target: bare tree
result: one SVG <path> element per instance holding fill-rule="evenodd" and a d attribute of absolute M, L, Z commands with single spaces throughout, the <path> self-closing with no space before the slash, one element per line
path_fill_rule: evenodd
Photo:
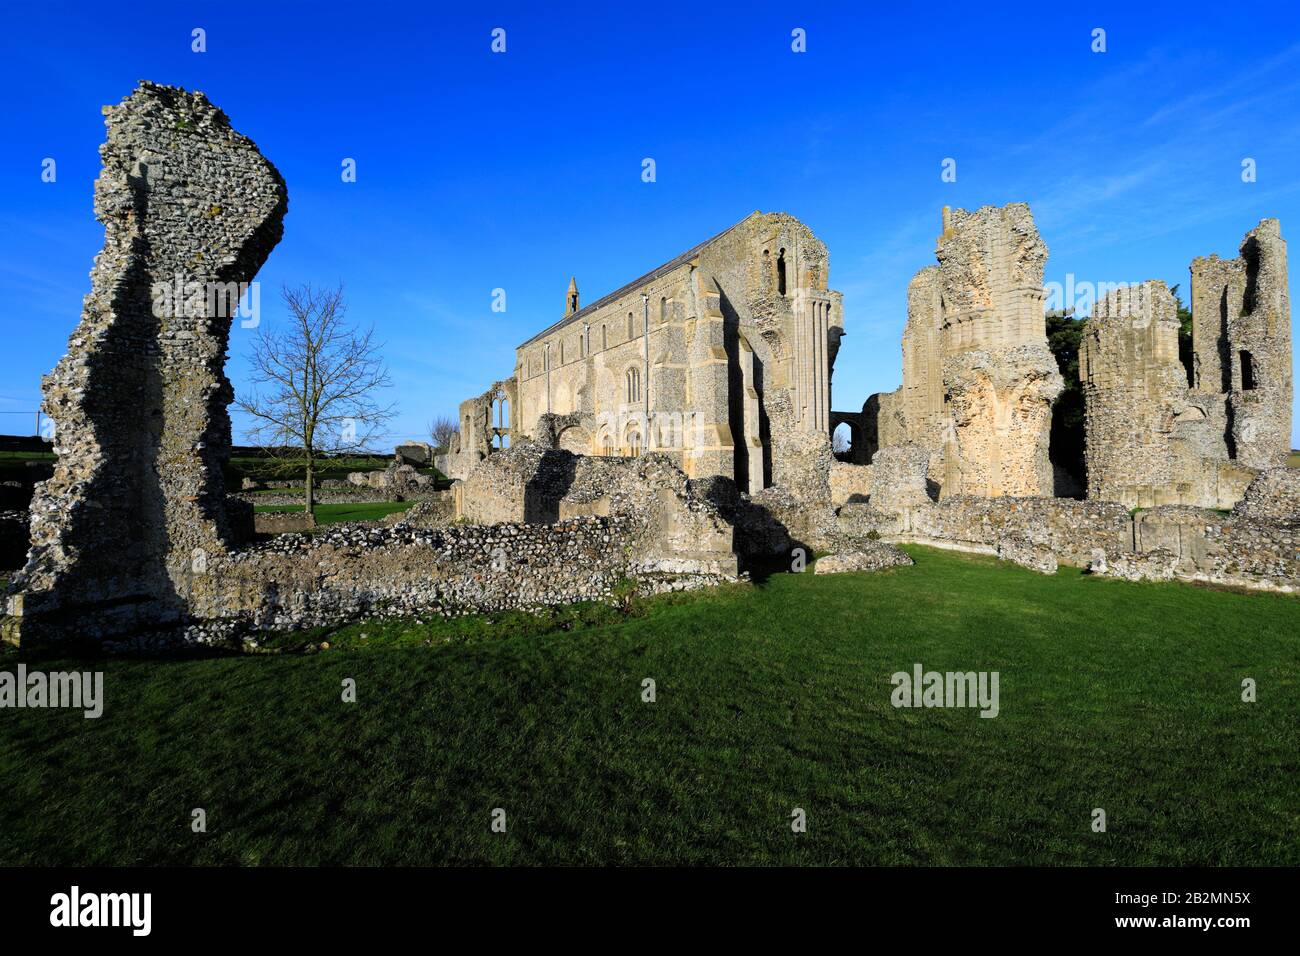
<path fill-rule="evenodd" d="M 266 448 L 283 471 L 305 471 L 305 510 L 313 512 L 315 504 L 315 479 L 319 462 L 332 455 L 362 452 L 394 413 L 392 405 L 380 406 L 373 393 L 392 385 L 371 328 L 360 331 L 347 324 L 342 284 L 332 289 L 318 289 L 308 285 L 281 288 L 290 317 L 287 327 L 273 330 L 265 325 L 259 328 L 249 360 L 253 368 L 253 390 L 236 403 L 255 420 L 249 436 Z"/>
<path fill-rule="evenodd" d="M 439 416 L 429 422 L 428 431 L 432 444 L 440 450 L 445 450 L 450 448 L 452 440 L 458 433 L 457 423 L 447 416 Z"/>

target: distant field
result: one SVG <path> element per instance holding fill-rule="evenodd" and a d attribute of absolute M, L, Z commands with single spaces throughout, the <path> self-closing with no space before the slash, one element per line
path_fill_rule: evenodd
<path fill-rule="evenodd" d="M 328 524 L 352 521 L 377 520 L 391 514 L 406 510 L 416 502 L 406 501 L 402 502 L 335 503 L 317 504 L 315 508 L 317 524 Z M 263 513 L 279 513 L 301 511 L 302 505 L 256 505 L 253 511 Z"/>
<path fill-rule="evenodd" d="M 1300 468 L 1300 450 L 1292 450 L 1288 462 L 1289 466 Z"/>

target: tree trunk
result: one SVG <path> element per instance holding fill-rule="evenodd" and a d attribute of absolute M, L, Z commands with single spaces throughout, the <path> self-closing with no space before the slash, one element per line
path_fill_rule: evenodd
<path fill-rule="evenodd" d="M 314 513 L 315 500 L 314 495 L 314 476 L 313 459 L 309 454 L 306 465 L 306 505 L 305 510 L 309 513 Z"/>

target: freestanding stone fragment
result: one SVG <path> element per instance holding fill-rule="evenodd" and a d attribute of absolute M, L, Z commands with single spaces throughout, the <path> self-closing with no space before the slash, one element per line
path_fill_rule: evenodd
<path fill-rule="evenodd" d="M 1052 404 L 1064 385 L 1046 338 L 1042 280 L 1047 251 L 1026 204 L 1016 203 L 1002 207 L 986 206 L 973 212 L 945 209 L 936 252 L 939 264 L 918 271 L 909 288 L 908 319 L 903 341 L 903 384 L 898 391 L 869 399 L 862 416 L 873 419 L 880 449 L 908 441 L 931 448 L 931 477 L 940 483 L 943 497 L 959 494 L 988 497 L 1052 495 L 1055 485 L 1049 450 Z"/>
<path fill-rule="evenodd" d="M 120 104 L 104 109 L 108 131 L 95 192 L 95 215 L 106 225 L 105 245 L 95 261 L 80 323 L 71 337 L 67 353 L 43 383 L 45 413 L 55 422 L 56 473 L 38 488 L 31 507 L 31 548 L 26 566 L 11 583 L 4 632 L 9 641 L 99 636 L 174 621 L 182 616 L 191 590 L 202 587 L 208 559 L 236 543 L 252 515 L 228 506 L 222 468 L 229 458 L 231 385 L 223 373 L 229 334 L 240 296 L 281 237 L 288 196 L 277 171 L 202 93 L 144 82 Z"/>
<path fill-rule="evenodd" d="M 1191 265 L 1193 312 L 1193 388 L 1199 394 L 1225 397 L 1224 420 L 1228 456 L 1251 468 L 1262 469 L 1284 465 L 1289 454 L 1293 390 L 1292 349 L 1286 242 L 1281 236 L 1279 220 L 1268 218 L 1247 234 L 1240 245 L 1240 258 L 1225 261 L 1216 256 L 1197 258 Z"/>

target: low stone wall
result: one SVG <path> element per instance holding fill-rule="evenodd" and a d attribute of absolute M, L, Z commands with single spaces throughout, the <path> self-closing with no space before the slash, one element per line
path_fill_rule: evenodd
<path fill-rule="evenodd" d="M 1062 562 L 1085 567 L 1097 547 L 1110 551 L 1133 550 L 1132 523 L 1128 510 L 1116 503 L 1052 498 L 989 498 L 954 496 L 932 506 L 907 510 L 898 533 L 901 539 L 923 542 L 930 539 L 996 553 L 999 545 L 1014 541 L 1048 549 Z"/>
<path fill-rule="evenodd" d="M 725 568 L 700 562 L 640 559 L 632 545 L 640 530 L 634 518 L 583 517 L 550 525 L 523 524 L 467 525 L 431 530 L 401 524 L 391 527 L 342 525 L 312 535 L 291 533 L 211 560 L 190 578 L 189 608 L 196 618 L 236 620 L 255 629 L 290 629 L 330 624 L 375 614 L 405 615 L 434 613 L 448 616 L 513 609 L 533 609 L 581 601 L 610 601 L 625 578 L 635 581 L 643 594 L 705 586 L 735 579 Z"/>
<path fill-rule="evenodd" d="M 1300 591 L 1300 523 L 1281 524 L 1243 514 L 1224 515 L 1215 511 L 1182 506 L 1169 506 L 1138 513 L 1134 519 L 1137 554 L 1158 555 L 1160 561 L 1144 577 L 1169 577 L 1250 588 L 1293 592 Z M 1133 568 L 1110 569 L 1098 567 L 1099 572 L 1132 576 Z M 1111 554 L 1097 556 L 1101 562 L 1114 563 Z"/>
<path fill-rule="evenodd" d="M 638 554 L 650 557 L 729 562 L 735 568 L 733 528 L 707 493 L 711 485 L 695 486 L 668 455 L 651 452 L 637 457 L 583 456 L 527 440 L 521 440 L 481 461 L 468 478 L 453 485 L 456 517 L 476 523 L 517 522 L 548 524 L 575 516 L 633 516 L 640 531 L 634 546 Z"/>
<path fill-rule="evenodd" d="M 406 510 L 392 514 L 381 520 L 387 525 L 394 525 L 404 523 L 423 528 L 437 528 L 447 526 L 455 520 L 455 492 L 453 488 L 433 493 Z"/>
<path fill-rule="evenodd" d="M 852 548 L 854 542 L 879 539 L 991 554 L 1049 574 L 1059 562 L 1088 568 L 1102 575 L 1139 579 L 1201 581 L 1234 586 L 1286 592 L 1300 591 L 1300 515 L 1294 505 L 1300 494 L 1300 481 L 1286 469 L 1274 469 L 1258 476 L 1232 514 L 1186 506 L 1166 506 L 1132 514 L 1119 503 L 1053 498 L 985 498 L 958 496 L 889 514 L 860 503 L 847 504 L 838 510 L 826 540 L 836 549 Z"/>

